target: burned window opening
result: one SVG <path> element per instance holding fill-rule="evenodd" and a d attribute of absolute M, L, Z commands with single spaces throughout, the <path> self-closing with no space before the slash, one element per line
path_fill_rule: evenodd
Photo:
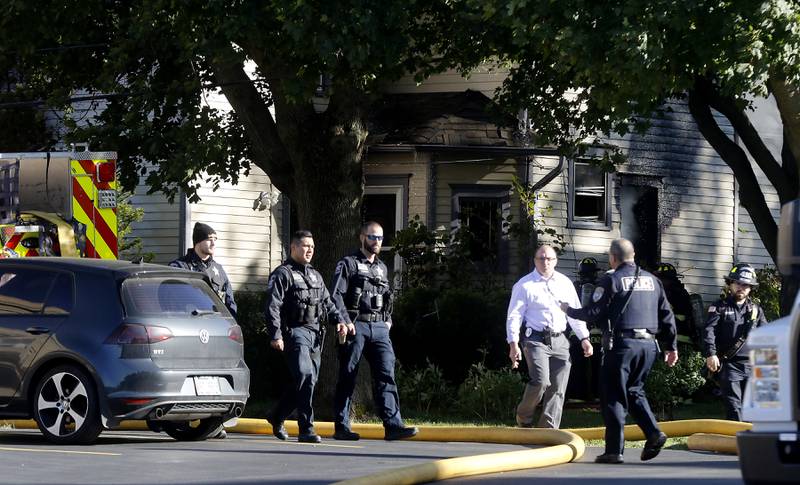
<path fill-rule="evenodd" d="M 451 224 L 451 240 L 459 245 L 464 254 L 473 262 L 486 271 L 495 270 L 504 270 L 508 265 L 508 237 L 510 209 L 509 187 L 481 186 L 465 186 L 463 187 L 453 187 L 453 216 Z"/>
<path fill-rule="evenodd" d="M 610 201 L 609 194 L 610 178 L 608 173 L 586 161 L 571 161 L 570 171 L 571 177 L 570 183 L 569 221 L 570 227 L 580 227 L 610 230 Z"/>

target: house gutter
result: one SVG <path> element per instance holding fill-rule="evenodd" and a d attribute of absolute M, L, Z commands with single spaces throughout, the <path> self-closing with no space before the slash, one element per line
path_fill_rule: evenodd
<path fill-rule="evenodd" d="M 428 152 L 433 154 L 428 166 L 428 195 L 427 200 L 428 210 L 427 221 L 429 226 L 435 222 L 435 214 L 436 184 L 437 172 L 436 165 L 444 163 L 462 163 L 482 161 L 483 160 L 464 160 L 454 161 L 436 160 L 435 153 L 467 153 L 484 155 L 516 157 L 525 157 L 526 163 L 526 170 L 525 179 L 527 184 L 530 176 L 530 157 L 538 155 L 551 156 L 559 154 L 555 147 L 521 147 L 487 146 L 454 145 L 438 144 L 376 144 L 368 147 L 366 151 L 374 153 L 395 153 Z M 564 170 L 564 156 L 559 156 L 558 164 L 531 187 L 532 191 L 539 191 L 559 175 Z"/>
<path fill-rule="evenodd" d="M 531 155 L 557 155 L 558 151 L 555 147 L 518 147 L 496 146 L 464 145 L 428 144 L 376 144 L 368 147 L 368 152 L 413 152 L 413 151 L 438 153 L 439 152 L 466 152 L 491 155 L 506 155 L 513 157 Z"/>
<path fill-rule="evenodd" d="M 515 147 L 493 146 L 450 145 L 440 144 L 377 144 L 368 147 L 368 152 L 379 153 L 397 153 L 420 152 L 440 153 L 445 152 L 451 153 L 466 152 L 474 154 L 516 157 L 523 156 L 527 157 L 539 155 L 551 156 L 559 154 L 555 147 Z M 536 191 L 540 190 L 554 179 L 564 168 L 564 157 L 560 155 L 558 165 L 555 167 L 532 186 L 532 190 Z M 435 169 L 431 168 L 431 183 L 435 177 Z M 436 161 L 434 157 L 431 163 L 449 163 L 446 161 Z M 469 161 L 451 161 L 451 163 L 467 162 Z"/>

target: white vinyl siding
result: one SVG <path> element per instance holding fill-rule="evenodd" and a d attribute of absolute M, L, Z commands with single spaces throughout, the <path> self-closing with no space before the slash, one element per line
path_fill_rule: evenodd
<path fill-rule="evenodd" d="M 214 191 L 209 187 L 203 187 L 198 193 L 202 201 L 190 205 L 191 222 L 188 226 L 189 230 L 197 222 L 203 222 L 214 228 L 219 233 L 214 257 L 225 269 L 235 290 L 264 291 L 270 270 L 280 264 L 282 256 L 280 223 L 282 219 L 282 205 L 280 199 L 269 209 L 262 211 L 253 210 L 253 203 L 262 191 L 278 190 L 273 188 L 267 176 L 258 168 L 253 165 L 249 176 L 240 178 L 238 185 L 222 184 L 218 190 Z M 191 245 L 190 233 L 186 238 Z"/>
<path fill-rule="evenodd" d="M 216 191 L 207 186 L 199 190 L 200 202 L 188 204 L 189 221 L 181 221 L 180 204 L 177 200 L 171 205 L 161 193 L 146 195 L 147 186 L 140 184 L 130 202 L 135 206 L 145 210 L 144 220 L 134 224 L 131 236 L 142 238 L 144 252 L 155 253 L 154 263 L 166 264 L 184 254 L 191 245 L 191 231 L 195 222 L 202 222 L 211 226 L 219 234 L 214 258 L 223 265 L 235 290 L 259 291 L 265 289 L 267 279 L 271 269 L 279 265 L 284 256 L 281 243 L 281 231 L 283 212 L 282 195 L 270 210 L 253 211 L 253 203 L 260 192 L 274 190 L 267 177 L 258 167 L 252 167 L 250 175 L 240 177 L 238 185 L 224 184 Z M 186 247 L 179 247 L 180 236 L 185 227 Z"/>
<path fill-rule="evenodd" d="M 718 297 L 723 278 L 734 260 L 734 179 L 730 170 L 700 134 L 684 103 L 671 103 L 664 119 L 654 120 L 652 129 L 647 134 L 612 138 L 609 142 L 622 148 L 629 160 L 612 177 L 612 230 L 567 229 L 565 224 L 567 213 L 565 205 L 568 183 L 566 170 L 541 191 L 549 197 L 542 204 L 552 206 L 553 212 L 544 218 L 549 225 L 565 235 L 568 245 L 556 268 L 571 277 L 575 276 L 577 264 L 583 257 L 592 256 L 597 258 L 602 268 L 607 268 L 607 251 L 611 240 L 620 237 L 620 185 L 627 177 L 646 176 L 653 181 L 660 180 L 658 193 L 660 216 L 660 260 L 675 265 L 690 293 L 700 293 L 707 305 Z M 532 180 L 538 180 L 558 163 L 555 157 L 538 157 Z M 726 119 L 719 118 L 724 130 L 733 133 Z"/>

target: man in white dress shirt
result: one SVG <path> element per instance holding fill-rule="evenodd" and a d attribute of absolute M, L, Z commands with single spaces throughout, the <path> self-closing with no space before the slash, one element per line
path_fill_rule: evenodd
<path fill-rule="evenodd" d="M 540 246 L 535 255 L 535 270 L 519 280 L 513 287 L 507 315 L 507 339 L 512 367 L 516 369 L 524 352 L 529 376 L 522 399 L 516 410 L 516 422 L 519 427 L 533 427 L 534 412 L 539 403 L 543 401 L 543 408 L 537 427 L 544 428 L 559 428 L 561 419 L 565 393 L 571 365 L 569 352 L 570 344 L 565 332 L 568 323 L 580 341 L 585 357 L 590 357 L 593 352 L 585 322 L 567 317 L 560 309 L 560 302 L 568 302 L 571 307 L 580 307 L 580 300 L 570 279 L 563 274 L 555 271 L 557 255 L 551 246 Z"/>

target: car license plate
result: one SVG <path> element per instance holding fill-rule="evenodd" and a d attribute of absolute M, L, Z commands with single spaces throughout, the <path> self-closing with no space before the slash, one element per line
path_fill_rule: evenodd
<path fill-rule="evenodd" d="M 197 396 L 217 395 L 221 395 L 219 380 L 219 378 L 215 376 L 196 376 L 194 379 Z"/>

